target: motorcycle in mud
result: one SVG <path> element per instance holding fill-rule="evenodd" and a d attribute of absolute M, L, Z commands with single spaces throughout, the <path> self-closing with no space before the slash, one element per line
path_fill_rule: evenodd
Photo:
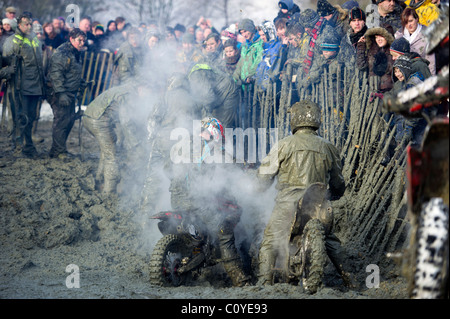
<path fill-rule="evenodd" d="M 396 257 L 401 257 L 403 272 L 408 281 L 408 293 L 411 298 L 420 299 L 430 299 L 449 298 L 448 274 L 449 270 L 449 238 L 448 234 L 449 218 L 449 128 L 448 108 L 446 114 L 436 115 L 433 109 L 442 102 L 448 106 L 448 80 L 449 70 L 448 65 L 436 76 L 430 78 L 420 85 L 400 93 L 396 100 L 386 102 L 384 107 L 388 110 L 399 113 L 407 117 L 416 117 L 421 116 L 426 119 L 427 125 L 420 145 L 408 144 L 407 149 L 407 165 L 406 169 L 407 181 L 407 206 L 412 228 L 409 245 L 405 252 Z M 397 254 L 389 254 L 394 258 Z"/>
<path fill-rule="evenodd" d="M 299 283 L 300 281 L 305 290 L 311 293 L 315 293 L 322 284 L 324 274 L 324 270 L 327 259 L 327 253 L 325 243 L 325 237 L 331 231 L 331 227 L 333 223 L 333 213 L 331 203 L 327 197 L 327 186 L 322 183 L 314 183 L 308 187 L 298 205 L 297 211 L 296 220 L 291 233 L 291 238 L 289 244 L 289 266 L 287 282 Z"/>
<path fill-rule="evenodd" d="M 152 253 L 150 261 L 150 282 L 155 285 L 170 287 L 175 287 L 188 284 L 195 280 L 205 268 L 213 266 L 221 262 L 221 252 L 217 240 L 208 233 L 206 225 L 203 222 L 194 212 L 186 211 L 164 211 L 149 217 L 152 219 L 160 220 L 158 227 L 163 236 L 156 244 Z M 241 207 L 230 201 L 223 201 L 218 205 L 220 213 L 224 214 L 231 221 L 235 220 L 238 221 L 242 212 Z"/>

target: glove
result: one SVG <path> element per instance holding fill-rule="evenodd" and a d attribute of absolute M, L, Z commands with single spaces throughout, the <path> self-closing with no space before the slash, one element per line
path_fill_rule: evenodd
<path fill-rule="evenodd" d="M 58 103 L 60 107 L 69 107 L 72 102 L 72 101 L 69 96 L 63 93 L 58 93 Z"/>
<path fill-rule="evenodd" d="M 8 73 L 10 76 L 16 73 L 17 69 L 16 65 L 14 64 L 15 65 L 11 65 L 7 67 L 6 68 L 7 75 Z"/>
<path fill-rule="evenodd" d="M 381 99 L 381 101 L 384 97 L 385 96 L 381 93 L 372 92 L 370 95 L 369 103 L 372 103 L 376 97 Z"/>

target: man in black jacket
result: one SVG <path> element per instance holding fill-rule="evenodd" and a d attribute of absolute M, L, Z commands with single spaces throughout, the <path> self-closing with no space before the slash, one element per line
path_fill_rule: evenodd
<path fill-rule="evenodd" d="M 77 93 L 85 88 L 86 84 L 84 80 L 81 76 L 82 70 L 82 64 L 80 52 L 84 46 L 86 39 L 86 34 L 77 27 L 69 33 L 69 40 L 60 46 L 51 57 L 48 75 L 52 92 L 50 102 L 53 112 L 54 117 L 53 122 L 53 141 L 49 156 L 53 158 L 58 156 L 63 157 L 67 156 L 66 142 L 69 134 L 72 128 L 76 117 L 75 112 L 75 106 Z"/>

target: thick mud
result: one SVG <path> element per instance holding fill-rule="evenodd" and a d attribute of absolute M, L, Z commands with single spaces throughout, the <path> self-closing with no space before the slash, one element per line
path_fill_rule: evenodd
<path fill-rule="evenodd" d="M 136 168 L 121 164 L 123 180 L 119 186 L 122 193 L 117 196 L 103 197 L 95 187 L 94 178 L 99 156 L 99 148 L 94 139 L 84 130 L 82 135 L 83 149 L 78 144 L 78 122 L 76 122 L 68 143 L 68 149 L 76 157 L 65 159 L 50 159 L 45 156 L 51 146 L 51 119 L 45 118 L 39 124 L 38 135 L 45 140 L 36 146 L 42 158 L 28 159 L 15 155 L 4 131 L 0 136 L 0 298 L 135 298 L 154 299 L 167 298 L 186 299 L 190 298 L 273 299 L 307 298 L 330 299 L 407 299 L 406 282 L 399 274 L 399 270 L 392 266 L 386 271 L 381 270 L 379 288 L 369 288 L 366 281 L 370 273 L 361 265 L 368 264 L 358 259 L 358 252 L 352 252 L 354 264 L 352 269 L 356 287 L 352 289 L 344 288 L 329 261 L 326 267 L 325 285 L 314 295 L 305 294 L 301 286 L 278 284 L 269 287 L 255 285 L 242 288 L 231 288 L 219 265 L 204 274 L 194 287 L 165 288 L 153 286 L 149 283 L 148 263 L 153 246 L 161 236 L 154 223 L 149 222 L 147 216 L 138 210 L 141 182 L 131 171 Z M 74 269 L 79 269 L 79 288 L 69 288 L 76 284 Z"/>

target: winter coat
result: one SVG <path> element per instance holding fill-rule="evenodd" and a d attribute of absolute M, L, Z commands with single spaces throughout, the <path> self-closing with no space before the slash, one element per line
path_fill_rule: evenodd
<path fill-rule="evenodd" d="M 349 70 L 354 70 L 356 63 L 356 47 L 359 39 L 364 35 L 367 30 L 366 26 L 359 32 L 355 33 L 351 28 L 348 29 L 346 34 L 342 37 L 340 45 L 340 50 L 338 54 L 338 62 L 345 65 Z"/>
<path fill-rule="evenodd" d="M 401 20 L 401 15 L 403 8 L 396 2 L 395 8 L 393 12 L 388 14 L 384 17 L 381 17 L 378 11 L 378 6 L 375 4 L 370 4 L 367 6 L 365 11 L 366 15 L 366 26 L 369 28 L 374 28 L 381 27 L 386 24 L 392 25 L 394 32 L 398 30 L 402 27 Z"/>
<path fill-rule="evenodd" d="M 6 39 L 3 48 L 3 57 L 7 57 L 16 56 L 20 58 L 20 63 L 16 71 L 19 72 L 20 83 L 17 84 L 20 86 L 21 94 L 26 95 L 30 95 L 41 96 L 45 94 L 44 89 L 43 59 L 41 44 L 35 35 L 26 35 L 17 28 L 15 34 Z"/>
<path fill-rule="evenodd" d="M 114 63 L 117 67 L 118 77 L 119 83 L 123 84 L 128 81 L 133 77 L 137 75 L 139 69 L 142 65 L 143 61 L 143 54 L 140 47 L 135 48 L 130 45 L 129 42 L 124 42 L 119 48 L 118 52 L 115 58 Z"/>
<path fill-rule="evenodd" d="M 240 96 L 239 88 L 231 77 L 225 73 L 214 71 L 211 67 L 206 64 L 196 64 L 190 71 L 188 76 L 190 87 L 190 91 L 197 105 L 201 106 L 202 110 L 202 117 L 211 116 L 218 119 L 222 123 L 223 127 L 228 128 L 234 127 L 236 108 L 239 103 Z"/>
<path fill-rule="evenodd" d="M 230 57 L 226 57 L 224 58 L 225 64 L 225 69 L 228 74 L 232 76 L 235 70 L 240 59 L 240 51 L 238 50 L 237 54 L 234 56 Z"/>
<path fill-rule="evenodd" d="M 263 46 L 264 51 L 263 53 L 262 60 L 259 64 L 256 71 L 256 84 L 265 91 L 270 84 L 276 82 L 279 78 L 282 66 L 283 60 L 283 46 L 281 42 L 282 41 L 274 40 L 269 42 L 264 43 Z"/>
<path fill-rule="evenodd" d="M 428 66 L 432 75 L 436 75 L 436 69 L 435 54 L 427 55 L 427 49 L 428 41 L 424 34 L 426 27 L 423 25 L 421 30 L 412 42 L 410 42 L 410 51 L 418 53 L 422 57 L 430 62 Z M 396 39 L 404 37 L 404 30 L 403 28 L 399 30 L 394 35 Z"/>
<path fill-rule="evenodd" d="M 267 157 L 262 160 L 258 173 L 258 179 L 267 186 L 272 183 L 275 177 L 278 176 L 278 183 L 276 187 L 279 190 L 275 201 L 284 201 L 299 200 L 309 185 L 319 182 L 329 184 L 332 196 L 342 196 L 345 190 L 345 182 L 342 173 L 342 166 L 339 152 L 333 144 L 319 136 L 316 131 L 309 128 L 300 128 L 294 134 L 283 139 L 276 144 L 269 153 Z"/>
<path fill-rule="evenodd" d="M 293 0 L 283 0 L 279 2 L 285 3 L 288 8 L 288 12 L 287 13 L 283 13 L 280 9 L 277 15 L 278 16 L 274 18 L 273 22 L 275 23 L 278 19 L 282 18 L 289 19 L 296 13 L 298 13 L 301 11 L 299 7 L 295 4 Z"/>
<path fill-rule="evenodd" d="M 235 71 L 233 75 L 234 80 L 238 83 L 245 82 L 248 78 L 252 78 L 256 73 L 257 66 L 261 62 L 263 53 L 263 41 L 257 33 L 251 41 L 247 41 L 241 48 L 241 57 L 239 61 Z"/>
<path fill-rule="evenodd" d="M 53 94 L 70 92 L 74 94 L 79 90 L 80 86 L 83 86 L 85 82 L 82 78 L 82 61 L 80 52 L 76 49 L 73 46 L 70 42 L 66 42 L 57 48 L 50 59 L 48 75 Z"/>
<path fill-rule="evenodd" d="M 349 14 L 347 10 L 338 5 L 333 5 L 336 9 L 332 16 L 328 21 L 328 24 L 332 26 L 335 30 L 339 37 L 342 38 L 347 32 L 350 27 L 348 21 Z"/>
<path fill-rule="evenodd" d="M 439 17 L 439 8 L 429 0 L 422 0 L 415 4 L 415 0 L 406 0 L 404 3 L 409 7 L 414 8 L 419 17 L 419 23 L 423 25 L 428 26 L 433 22 Z"/>
<path fill-rule="evenodd" d="M 393 60 L 390 54 L 390 46 L 394 40 L 393 36 L 384 28 L 371 28 L 365 34 L 366 43 L 360 41 L 357 45 L 357 65 L 358 69 L 368 71 L 369 76 L 380 76 L 379 89 L 380 92 L 385 92 L 391 90 L 393 85 L 392 78 L 392 72 Z M 381 49 L 375 41 L 375 35 L 382 35 L 387 41 L 387 45 Z"/>

